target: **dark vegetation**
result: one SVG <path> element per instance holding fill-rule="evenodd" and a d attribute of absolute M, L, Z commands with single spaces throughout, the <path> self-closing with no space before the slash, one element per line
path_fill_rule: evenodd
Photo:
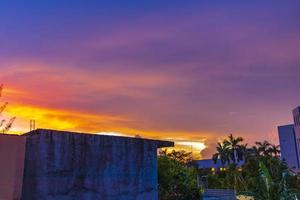
<path fill-rule="evenodd" d="M 239 137 L 235 138 L 232 134 L 222 142 L 217 144 L 216 152 L 212 157 L 216 162 L 219 158 L 224 166 L 222 170 L 214 170 L 206 169 L 198 170 L 192 166 L 192 154 L 182 151 L 173 151 L 169 153 L 165 150 L 161 152 L 158 161 L 158 167 L 159 189 L 160 200 L 190 200 L 199 199 L 204 188 L 198 188 L 197 183 L 197 176 L 206 178 L 209 189 L 235 189 L 237 193 L 249 196 L 256 200 L 295 200 L 300 197 L 300 176 L 295 173 L 286 163 L 280 159 L 280 151 L 279 146 L 273 145 L 266 141 L 260 142 L 256 142 L 254 146 L 250 147 L 244 142 L 243 138 Z M 241 167 L 237 164 L 241 162 L 245 163 Z"/>
<path fill-rule="evenodd" d="M 192 157 L 191 153 L 187 153 L 183 151 L 173 151 L 169 153 L 165 150 L 162 150 L 158 159 L 158 171 L 159 193 L 159 200 L 200 200 L 200 191 L 197 185 L 197 170 L 191 166 Z"/>
<path fill-rule="evenodd" d="M 224 171 L 210 172 L 207 174 L 201 174 L 208 177 L 208 184 L 210 188 L 228 188 L 235 189 L 239 194 L 243 194 L 251 196 L 257 200 L 281 200 L 296 199 L 300 191 L 300 177 L 283 161 L 279 158 L 280 152 L 279 146 L 273 145 L 266 141 L 260 142 L 256 142 L 255 146 L 249 147 L 244 142 L 243 138 L 239 137 L 236 138 L 230 135 L 223 142 L 217 144 L 217 152 L 211 157 L 215 160 L 220 159 L 223 164 L 227 166 Z M 241 161 L 245 162 L 242 167 L 238 167 L 237 163 Z"/>

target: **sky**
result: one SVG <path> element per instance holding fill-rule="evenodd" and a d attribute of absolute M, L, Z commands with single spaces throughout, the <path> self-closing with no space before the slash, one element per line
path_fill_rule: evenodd
<path fill-rule="evenodd" d="M 300 0 L 260 0 L 244 1 L 230 0 L 148 1 L 126 0 L 104 1 L 69 0 L 19 1 L 4 0 L 0 2 L 0 83 L 5 84 L 1 102 L 10 102 L 3 117 L 7 118 L 18 116 L 11 132 L 28 133 L 30 119 L 35 119 L 37 128 L 46 128 L 94 133 L 106 133 L 126 135 L 138 135 L 148 138 L 173 140 L 182 145 L 193 145 L 203 158 L 210 158 L 216 143 L 231 133 L 237 136 L 241 136 L 250 144 L 258 140 L 268 140 L 277 144 L 277 126 L 292 122 L 291 110 L 300 104 Z"/>

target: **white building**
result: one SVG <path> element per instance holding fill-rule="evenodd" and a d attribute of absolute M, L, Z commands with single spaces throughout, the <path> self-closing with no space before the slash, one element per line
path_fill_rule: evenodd
<path fill-rule="evenodd" d="M 300 107 L 296 107 L 293 111 L 294 124 L 279 126 L 278 129 L 279 138 L 281 151 L 281 158 L 286 161 L 289 166 L 289 167 L 294 168 L 298 171 L 300 171 L 300 159 L 299 161 L 300 155 Z"/>

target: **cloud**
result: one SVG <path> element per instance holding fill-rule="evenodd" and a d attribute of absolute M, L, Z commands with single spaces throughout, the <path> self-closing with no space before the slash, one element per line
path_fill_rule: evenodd
<path fill-rule="evenodd" d="M 173 2 L 171 7 L 165 3 L 145 3 L 129 4 L 124 7 L 107 4 L 100 6 L 92 3 L 83 5 L 77 2 L 76 5 L 63 4 L 59 6 L 49 3 L 32 7 L 29 5 L 11 8 L 0 13 L 3 24 L 0 29 L 0 63 L 0 80 L 6 85 L 3 100 L 11 103 L 8 114 L 19 116 L 15 128 L 27 130 L 29 119 L 36 118 L 39 126 L 94 132 L 119 132 L 127 134 L 138 134 L 149 137 L 182 139 L 186 142 L 202 142 L 211 149 L 214 142 L 230 133 L 243 136 L 251 142 L 276 134 L 276 126 L 290 121 L 290 110 L 299 103 L 299 82 L 300 46 L 299 5 L 298 1 L 286 1 L 253 1 L 248 3 L 233 1 L 218 3 L 193 1 L 188 3 Z"/>

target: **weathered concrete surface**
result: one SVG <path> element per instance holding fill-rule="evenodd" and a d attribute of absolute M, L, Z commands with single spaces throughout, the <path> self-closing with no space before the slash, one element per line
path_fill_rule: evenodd
<path fill-rule="evenodd" d="M 28 134 L 27 138 L 24 179 L 22 200 L 128 200 L 158 200 L 157 183 L 157 148 L 160 147 L 173 145 L 172 143 L 132 138 L 70 133 L 47 130 L 38 130 Z"/>
<path fill-rule="evenodd" d="M 22 189 L 23 175 L 23 171 L 25 152 L 25 137 L 15 136 L 17 135 L 12 135 L 0 134 L 0 200 L 19 200 L 21 197 Z"/>

